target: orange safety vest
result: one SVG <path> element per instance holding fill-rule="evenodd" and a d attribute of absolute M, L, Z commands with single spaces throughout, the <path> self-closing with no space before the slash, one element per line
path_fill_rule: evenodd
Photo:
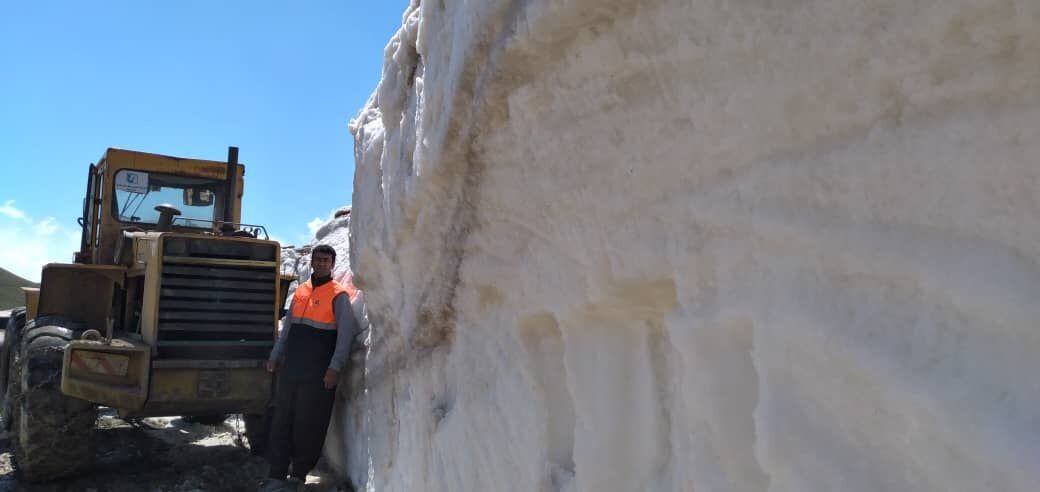
<path fill-rule="evenodd" d="M 350 295 L 350 290 L 333 279 L 317 288 L 312 287 L 312 282 L 309 280 L 299 285 L 293 296 L 292 307 L 287 322 L 287 326 L 294 324 L 302 324 L 324 330 L 336 330 L 335 316 L 333 308 L 333 301 L 340 294 L 346 293 Z"/>

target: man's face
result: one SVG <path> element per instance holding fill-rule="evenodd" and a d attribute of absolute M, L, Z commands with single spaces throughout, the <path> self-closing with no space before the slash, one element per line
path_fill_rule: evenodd
<path fill-rule="evenodd" d="M 312 271 L 312 275 L 316 277 L 322 277 L 331 275 L 335 262 L 334 257 L 328 254 L 319 252 L 312 254 L 312 259 L 311 263 Z"/>

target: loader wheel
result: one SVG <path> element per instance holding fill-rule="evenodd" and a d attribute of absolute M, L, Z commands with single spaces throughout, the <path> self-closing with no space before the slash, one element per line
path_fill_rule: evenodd
<path fill-rule="evenodd" d="M 266 453 L 272 418 L 272 408 L 268 408 L 269 412 L 265 414 L 243 414 L 242 416 L 245 428 L 245 433 L 250 449 L 250 453 L 255 456 L 261 456 Z"/>
<path fill-rule="evenodd" d="M 5 326 L 2 347 L 0 347 L 0 400 L 0 418 L 3 431 L 11 430 L 14 419 L 14 403 L 19 393 L 19 373 L 16 362 L 19 343 L 19 335 L 25 323 L 25 309 L 21 308 L 13 311 Z"/>
<path fill-rule="evenodd" d="M 201 415 L 183 416 L 182 418 L 187 422 L 213 426 L 221 424 L 227 419 L 228 415 L 226 414 L 214 414 L 210 415 Z"/>
<path fill-rule="evenodd" d="M 27 482 L 41 482 L 79 473 L 91 466 L 94 460 L 94 432 L 96 417 L 96 407 L 93 403 L 63 395 L 60 390 L 61 375 L 64 350 L 71 336 L 65 337 L 56 335 L 68 331 L 59 327 L 46 326 L 28 330 L 23 337 L 18 363 L 21 374 L 19 384 L 21 395 L 16 402 L 17 436 L 16 462 L 19 473 Z"/>

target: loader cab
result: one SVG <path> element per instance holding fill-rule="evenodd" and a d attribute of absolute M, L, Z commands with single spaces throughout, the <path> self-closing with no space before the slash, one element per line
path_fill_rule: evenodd
<path fill-rule="evenodd" d="M 73 256 L 76 263 L 99 264 L 115 264 L 119 260 L 115 257 L 124 233 L 160 230 L 161 215 L 156 206 L 171 205 L 181 212 L 166 229 L 175 232 L 206 234 L 219 232 L 222 223 L 239 223 L 243 184 L 244 166 L 236 162 L 230 165 L 226 162 L 180 158 L 148 153 L 108 148 L 96 164 L 89 165 L 83 209 L 79 222 L 82 228 L 80 250 Z M 237 171 L 233 179 L 233 196 L 228 199 L 228 169 L 233 168 Z"/>

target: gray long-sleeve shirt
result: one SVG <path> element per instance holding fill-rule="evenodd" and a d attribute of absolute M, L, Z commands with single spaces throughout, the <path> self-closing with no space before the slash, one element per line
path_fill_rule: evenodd
<path fill-rule="evenodd" d="M 341 293 L 333 299 L 333 309 L 337 334 L 335 348 L 328 367 L 338 372 L 342 371 L 348 361 L 352 342 L 360 330 L 360 326 L 355 316 L 349 300 L 349 296 L 345 293 Z M 280 334 L 271 352 L 269 359 L 273 361 L 283 359 L 286 343 L 292 325 L 287 322 L 288 316 L 282 320 L 282 326 Z M 290 303 L 288 313 L 292 312 L 292 303 Z"/>

